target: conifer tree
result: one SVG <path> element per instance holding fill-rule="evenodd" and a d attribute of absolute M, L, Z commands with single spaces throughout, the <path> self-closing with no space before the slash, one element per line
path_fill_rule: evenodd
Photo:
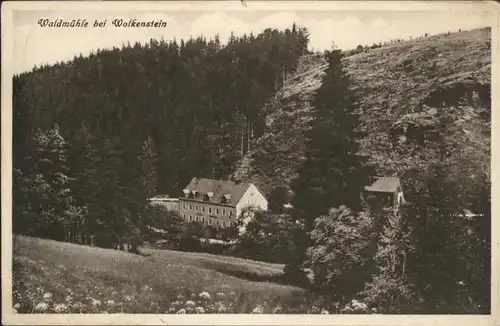
<path fill-rule="evenodd" d="M 320 88 L 315 95 L 313 102 L 315 109 L 313 118 L 310 124 L 310 129 L 306 131 L 306 160 L 298 171 L 298 178 L 292 183 L 295 194 L 293 203 L 298 217 L 304 220 L 310 230 L 315 218 L 327 213 L 330 207 L 337 207 L 344 205 L 356 211 L 360 208 L 360 192 L 367 176 L 367 169 L 363 167 L 361 158 L 358 154 L 358 141 L 361 135 L 357 130 L 360 120 L 357 110 L 356 98 L 350 88 L 349 80 L 342 67 L 342 56 L 339 50 L 334 50 L 327 53 L 327 58 L 329 65 Z"/>
<path fill-rule="evenodd" d="M 36 228 L 41 236 L 45 236 L 51 238 L 60 240 L 64 240 L 65 217 L 68 210 L 73 203 L 70 187 L 70 183 L 71 179 L 68 175 L 66 144 L 65 140 L 61 135 L 57 124 L 49 130 L 45 131 L 39 130 L 34 137 L 36 145 L 36 159 L 35 168 L 36 172 L 35 176 L 32 180 L 35 191 L 30 199 L 32 212 L 37 217 L 35 221 Z"/>
<path fill-rule="evenodd" d="M 377 269 L 371 282 L 367 282 L 365 291 L 362 292 L 366 299 L 368 305 L 376 308 L 379 313 L 403 313 L 408 310 L 409 306 L 414 295 L 411 286 L 407 280 L 407 257 L 412 251 L 412 240 L 407 225 L 403 220 L 399 209 L 393 209 L 387 213 L 386 222 L 384 226 L 378 242 L 378 249 L 374 259 Z M 411 311 L 416 311 L 416 307 L 413 306 Z"/>

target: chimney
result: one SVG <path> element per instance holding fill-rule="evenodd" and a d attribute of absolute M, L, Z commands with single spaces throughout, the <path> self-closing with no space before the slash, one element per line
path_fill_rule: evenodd
<path fill-rule="evenodd" d="M 184 189 L 183 192 L 185 196 L 185 198 L 188 198 L 191 192 L 189 189 Z"/>

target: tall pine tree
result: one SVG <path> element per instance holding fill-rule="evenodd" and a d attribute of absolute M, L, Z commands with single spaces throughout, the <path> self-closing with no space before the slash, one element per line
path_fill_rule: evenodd
<path fill-rule="evenodd" d="M 315 95 L 312 103 L 315 108 L 314 117 L 310 124 L 310 129 L 306 131 L 306 160 L 298 172 L 299 176 L 292 184 L 295 195 L 293 203 L 298 218 L 303 219 L 307 227 L 312 228 L 314 219 L 327 212 L 332 207 L 344 205 L 354 210 L 360 209 L 360 192 L 367 177 L 367 171 L 363 166 L 362 159 L 358 154 L 358 140 L 361 135 L 357 130 L 360 120 L 357 110 L 356 98 L 350 87 L 349 79 L 342 67 L 342 53 L 338 50 L 332 50 L 326 54 L 329 66 L 323 79 L 323 84 Z"/>

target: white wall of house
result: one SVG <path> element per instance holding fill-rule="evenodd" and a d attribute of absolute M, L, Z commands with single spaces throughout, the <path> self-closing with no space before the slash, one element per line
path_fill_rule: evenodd
<path fill-rule="evenodd" d="M 253 207 L 258 208 L 264 210 L 268 210 L 268 202 L 266 199 L 252 183 L 247 190 L 240 200 L 236 206 L 236 213 L 238 217 L 239 217 L 243 209 L 249 207 Z"/>
<path fill-rule="evenodd" d="M 223 205 L 207 202 L 180 199 L 179 211 L 182 218 L 183 218 L 188 222 L 195 221 L 216 227 L 226 227 L 236 222 L 236 207 L 233 206 Z"/>

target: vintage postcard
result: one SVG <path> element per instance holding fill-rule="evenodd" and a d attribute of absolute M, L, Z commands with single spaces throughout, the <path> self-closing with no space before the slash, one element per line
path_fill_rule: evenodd
<path fill-rule="evenodd" d="M 496 2 L 256 1 L 102 2 L 3 2 L 2 16 L 2 323 L 12 325 L 98 324 L 253 325 L 499 325 L 499 277 L 499 208 L 498 165 L 499 149 L 499 44 L 500 8 Z"/>

